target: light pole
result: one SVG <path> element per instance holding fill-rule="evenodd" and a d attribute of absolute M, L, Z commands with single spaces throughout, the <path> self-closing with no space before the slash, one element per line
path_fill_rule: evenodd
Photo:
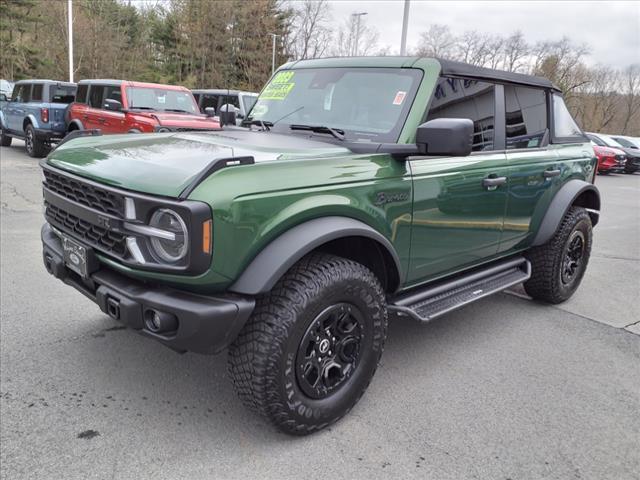
<path fill-rule="evenodd" d="M 72 10 L 72 0 L 68 0 L 67 5 L 68 3 L 68 52 L 69 74 L 69 82 L 74 82 L 74 75 L 73 71 L 74 67 L 73 62 L 73 33 Z"/>
<path fill-rule="evenodd" d="M 271 33 L 272 39 L 272 76 L 275 70 L 275 63 L 276 43 L 276 37 L 280 37 L 281 35 Z"/>
<path fill-rule="evenodd" d="M 407 38 L 408 22 L 409 14 L 410 0 L 405 0 L 404 7 L 403 24 L 401 40 L 401 44 L 400 55 L 402 56 L 406 55 L 406 44 Z"/>
<path fill-rule="evenodd" d="M 360 12 L 356 13 L 351 13 L 352 17 L 355 17 L 356 21 L 356 27 L 355 40 L 353 50 L 353 56 L 357 56 L 358 54 L 358 48 L 360 29 L 360 22 L 361 16 L 366 15 L 369 13 L 367 12 Z"/>

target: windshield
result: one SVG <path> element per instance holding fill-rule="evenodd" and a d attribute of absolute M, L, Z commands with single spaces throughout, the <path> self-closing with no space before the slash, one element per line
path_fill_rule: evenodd
<path fill-rule="evenodd" d="M 144 109 L 150 109 L 158 111 L 166 111 L 192 113 L 199 113 L 199 109 L 194 99 L 190 93 L 178 90 L 173 90 L 158 88 L 136 87 L 127 87 L 127 93 L 128 107 L 131 109 L 139 108 Z"/>
<path fill-rule="evenodd" d="M 241 95 L 241 97 L 245 112 L 249 112 L 256 102 L 258 97 L 257 95 Z"/>
<path fill-rule="evenodd" d="M 422 77 L 422 72 L 417 69 L 377 68 L 316 68 L 279 71 L 261 93 L 249 116 L 249 120 L 276 123 L 283 129 L 291 125 L 321 126 L 343 131 L 347 140 L 358 141 L 396 142 Z"/>

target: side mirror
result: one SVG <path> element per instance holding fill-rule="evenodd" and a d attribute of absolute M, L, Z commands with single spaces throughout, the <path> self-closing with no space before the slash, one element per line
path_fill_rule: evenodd
<path fill-rule="evenodd" d="M 4 94 L 0 94 L 0 101 L 8 101 L 7 96 Z"/>
<path fill-rule="evenodd" d="M 421 154 L 425 155 L 444 156 L 468 156 L 472 150 L 474 128 L 473 121 L 469 119 L 457 118 L 439 118 L 424 123 L 417 128 L 416 137 L 416 143 Z"/>
<path fill-rule="evenodd" d="M 211 117 L 215 116 L 215 108 L 213 107 L 207 107 L 204 109 L 204 113 L 208 116 L 206 117 Z"/>
<path fill-rule="evenodd" d="M 228 111 L 223 111 L 221 110 L 219 115 L 220 119 L 220 124 L 223 125 L 235 125 L 236 123 L 236 114 L 234 110 Z"/>
<path fill-rule="evenodd" d="M 105 99 L 103 105 L 103 107 L 105 110 L 118 112 L 122 111 L 123 106 L 121 102 L 113 99 Z"/>

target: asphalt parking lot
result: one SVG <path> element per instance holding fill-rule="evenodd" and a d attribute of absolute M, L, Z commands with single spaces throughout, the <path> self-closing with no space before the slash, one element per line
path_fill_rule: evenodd
<path fill-rule="evenodd" d="M 365 396 L 347 418 L 325 431 L 302 439 L 285 436 L 240 405 L 226 376 L 226 356 L 180 355 L 122 328 L 81 295 L 47 274 L 42 264 L 39 233 L 42 220 L 40 169 L 24 152 L 21 141 L 0 150 L 1 182 L 0 477 L 8 479 L 314 479 L 318 478 L 549 479 L 638 479 L 640 468 L 640 174 L 601 176 L 596 179 L 603 197 L 602 219 L 596 230 L 590 265 L 580 290 L 568 303 L 553 308 L 522 297 L 520 291 L 495 295 L 422 326 L 408 320 L 392 323 L 382 364 Z"/>

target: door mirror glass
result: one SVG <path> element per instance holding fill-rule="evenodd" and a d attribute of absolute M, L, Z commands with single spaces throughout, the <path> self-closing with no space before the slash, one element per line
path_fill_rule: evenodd
<path fill-rule="evenodd" d="M 204 107 L 204 112 L 208 117 L 212 117 L 215 116 L 215 108 L 211 107 L 206 107 L 205 109 Z"/>
<path fill-rule="evenodd" d="M 119 112 L 121 111 L 123 107 L 121 102 L 117 100 L 111 99 L 105 99 L 103 103 L 103 106 L 104 110 Z"/>
<path fill-rule="evenodd" d="M 416 133 L 416 143 L 421 154 L 425 155 L 442 156 L 467 156 L 471 153 L 473 144 L 474 125 L 472 120 L 463 118 L 439 118 L 428 121 L 419 126 Z"/>

